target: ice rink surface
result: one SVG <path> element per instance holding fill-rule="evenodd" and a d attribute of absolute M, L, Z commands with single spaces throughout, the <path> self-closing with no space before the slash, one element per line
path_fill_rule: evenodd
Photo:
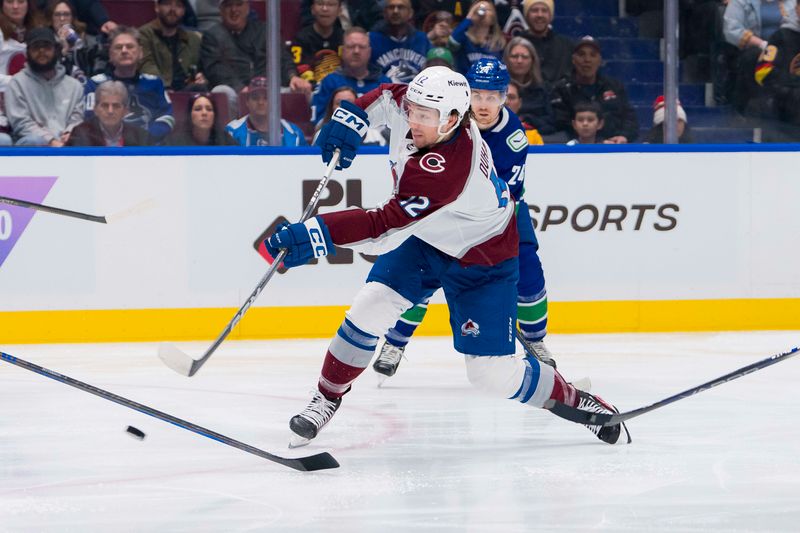
<path fill-rule="evenodd" d="M 371 368 L 359 379 L 332 422 L 310 447 L 287 451 L 288 419 L 304 407 L 315 385 L 327 341 L 226 342 L 194 378 L 178 376 L 159 362 L 154 344 L 1 346 L 0 350 L 283 456 L 328 450 L 342 463 L 339 469 L 313 473 L 297 472 L 0 361 L 0 532 L 225 532 L 234 531 L 327 532 L 461 531 L 474 532 L 561 531 L 703 532 L 798 531 L 800 524 L 800 356 L 629 421 L 633 444 L 613 447 L 599 442 L 587 429 L 517 403 L 483 396 L 468 386 L 461 358 L 445 338 L 416 338 L 396 376 L 379 389 Z M 799 344 L 800 332 L 744 332 L 711 334 L 553 335 L 547 339 L 567 380 L 590 375 L 594 391 L 626 410 L 643 406 Z M 184 342 L 180 347 L 198 357 L 209 344 Z M 143 441 L 134 440 L 124 430 L 131 424 L 147 433 Z"/>

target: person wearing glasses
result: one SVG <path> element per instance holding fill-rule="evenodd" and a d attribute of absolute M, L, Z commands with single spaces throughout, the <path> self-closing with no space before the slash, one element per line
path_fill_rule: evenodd
<path fill-rule="evenodd" d="M 523 122 L 529 124 L 542 135 L 549 135 L 555 133 L 555 118 L 553 110 L 550 104 L 551 96 L 549 88 L 545 85 L 541 70 L 541 63 L 535 47 L 526 39 L 522 37 L 513 37 L 505 48 L 504 61 L 508 67 L 510 78 L 519 85 L 521 104 L 517 113 Z"/>
<path fill-rule="evenodd" d="M 377 87 L 382 83 L 390 83 L 390 79 L 382 73 L 381 69 L 370 63 L 371 48 L 369 35 L 365 29 L 358 27 L 353 27 L 344 33 L 340 68 L 326 76 L 316 87 L 312 99 L 312 121 L 318 126 L 322 119 L 335 91 L 344 86 L 352 88 L 358 97 Z"/>

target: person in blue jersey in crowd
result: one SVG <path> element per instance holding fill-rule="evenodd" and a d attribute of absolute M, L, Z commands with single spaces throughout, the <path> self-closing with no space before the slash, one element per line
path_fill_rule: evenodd
<path fill-rule="evenodd" d="M 505 37 L 498 23 L 496 9 L 493 3 L 486 1 L 480 1 L 473 4 L 466 17 L 453 31 L 450 37 L 450 47 L 455 50 L 456 70 L 462 73 L 466 73 L 474 62 L 482 58 L 493 57 L 501 60 L 506 43 Z"/>
<path fill-rule="evenodd" d="M 130 100 L 128 105 L 129 113 L 125 118 L 125 122 L 149 131 L 151 143 L 158 143 L 172 131 L 175 123 L 172 110 L 172 105 L 166 94 L 166 90 L 161 79 L 153 75 L 140 73 L 139 66 L 144 54 L 139 39 L 139 32 L 135 28 L 119 26 L 110 35 L 109 61 L 113 69 L 110 74 L 100 74 L 90 77 L 84 86 L 85 102 L 85 119 L 90 119 L 94 116 L 95 90 L 100 84 L 109 80 L 115 80 L 124 83 L 129 93 Z"/>
<path fill-rule="evenodd" d="M 517 116 L 504 105 L 506 93 L 510 78 L 506 65 L 495 58 L 484 58 L 474 62 L 466 76 L 472 92 L 471 101 L 471 114 L 492 154 L 497 175 L 508 184 L 511 194 L 517 202 L 517 224 L 520 237 L 519 250 L 519 270 L 517 320 L 528 349 L 542 361 L 555 367 L 555 361 L 543 341 L 546 334 L 547 318 L 547 296 L 542 265 L 538 255 L 538 244 L 527 205 L 523 199 L 528 140 L 523 127 Z M 432 292 L 425 299 L 404 313 L 396 324 L 385 336 L 385 342 L 372 369 L 388 378 L 396 372 L 408 342 L 425 315 Z"/>
<path fill-rule="evenodd" d="M 379 66 L 384 74 L 390 78 L 393 83 L 408 83 L 424 68 L 427 52 L 431 48 L 431 44 L 424 32 L 416 29 L 412 23 L 413 19 L 413 9 L 410 0 L 386 0 L 384 7 L 384 20 L 373 28 L 369 35 L 372 50 L 371 61 Z"/>
<path fill-rule="evenodd" d="M 329 106 L 334 92 L 344 86 L 352 87 L 358 97 L 372 90 L 382 83 L 391 83 L 390 79 L 384 75 L 380 68 L 370 63 L 370 59 L 372 51 L 368 32 L 360 27 L 352 27 L 344 33 L 342 50 L 341 65 L 338 69 L 324 77 L 321 83 L 317 84 L 312 97 L 312 120 L 318 128 L 325 114 L 325 110 Z"/>
<path fill-rule="evenodd" d="M 226 131 L 237 141 L 240 146 L 269 146 L 269 110 L 267 94 L 267 78 L 260 76 L 252 79 L 243 94 L 245 98 L 249 114 L 229 122 L 226 127 Z M 281 119 L 281 146 L 306 146 L 307 144 L 304 134 L 297 124 Z"/>

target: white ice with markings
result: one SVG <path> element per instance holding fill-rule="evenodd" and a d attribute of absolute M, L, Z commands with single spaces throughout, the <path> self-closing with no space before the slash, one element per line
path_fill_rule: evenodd
<path fill-rule="evenodd" d="M 288 451 L 288 419 L 304 407 L 315 384 L 327 341 L 226 342 L 194 378 L 185 378 L 166 368 L 156 356 L 156 344 L 1 346 L 0 350 L 275 453 L 290 456 L 329 451 L 342 463 L 339 469 L 314 473 L 297 472 L 162 422 L 4 362 L 0 362 L 0 532 L 129 531 L 177 532 L 220 531 L 354 532 L 433 531 L 499 532 L 546 531 L 770 531 L 797 531 L 800 525 L 800 356 L 629 421 L 634 444 L 612 447 L 599 442 L 587 429 L 515 403 L 480 395 L 467 384 L 462 360 L 446 338 L 416 338 L 396 375 L 379 388 L 371 368 L 359 379 L 332 422 L 309 447 Z M 699 334 L 553 335 L 547 341 L 567 379 L 591 376 L 594 391 L 629 411 L 800 344 L 800 332 L 740 332 Z M 198 357 L 207 347 L 205 343 L 180 343 L 181 348 Z M 126 433 L 128 424 L 143 430 L 147 437 L 141 442 Z"/>

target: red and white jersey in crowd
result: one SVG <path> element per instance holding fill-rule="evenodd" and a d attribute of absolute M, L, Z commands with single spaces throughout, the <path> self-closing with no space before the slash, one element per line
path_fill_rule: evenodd
<path fill-rule="evenodd" d="M 400 107 L 407 85 L 384 84 L 356 100 L 356 104 L 367 111 L 371 126 L 387 125 L 391 130 L 389 162 L 394 184 L 393 195 L 379 207 L 370 210 L 352 209 L 321 215 L 329 229 L 333 243 L 373 255 L 379 255 L 392 250 L 413 235 L 441 251 L 460 260 L 463 264 L 493 265 L 518 255 L 518 237 L 514 214 L 514 205 L 507 186 L 495 173 L 490 150 L 484 142 L 476 125 L 459 126 L 456 135 L 448 141 L 422 150 L 417 149 L 409 135 L 408 122 Z"/>

